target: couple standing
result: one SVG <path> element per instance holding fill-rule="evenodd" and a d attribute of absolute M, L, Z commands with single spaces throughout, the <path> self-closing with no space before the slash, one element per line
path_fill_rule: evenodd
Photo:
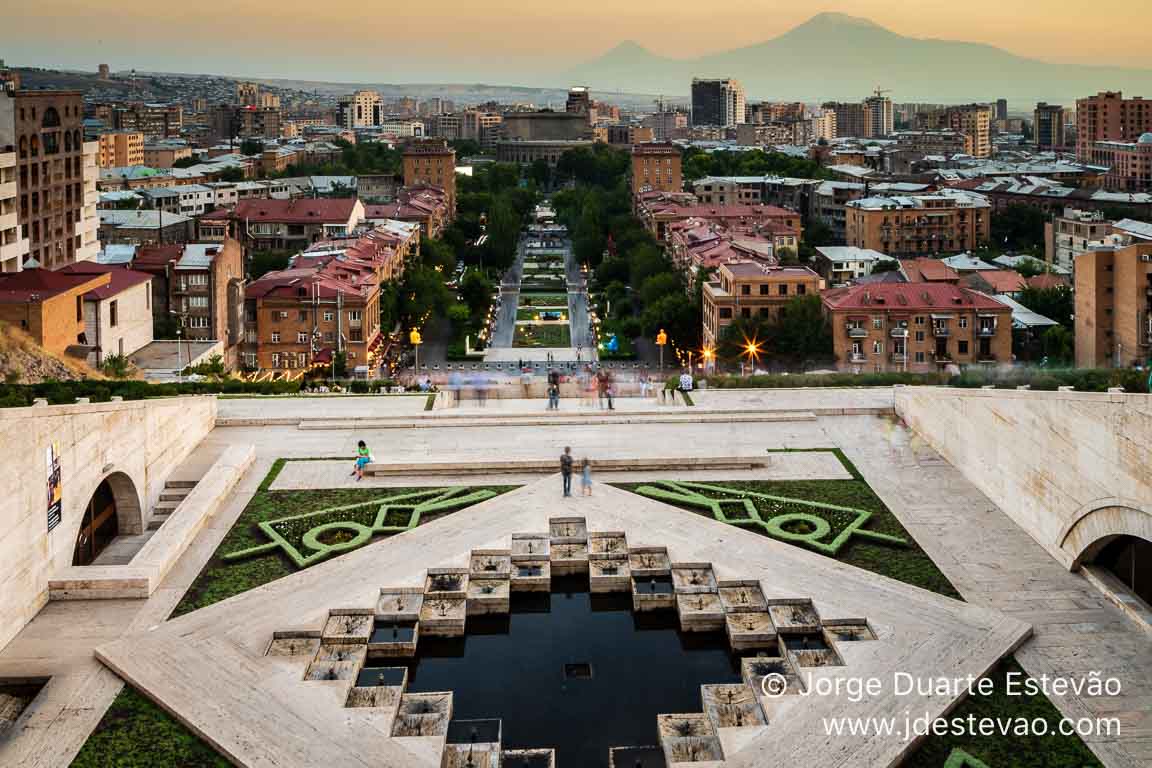
<path fill-rule="evenodd" d="M 572 497 L 571 487 L 574 462 L 570 447 L 566 446 L 560 458 L 560 467 L 563 484 L 563 497 Z M 582 495 L 591 497 L 591 464 L 589 459 L 586 457 L 581 460 L 581 477 Z"/>

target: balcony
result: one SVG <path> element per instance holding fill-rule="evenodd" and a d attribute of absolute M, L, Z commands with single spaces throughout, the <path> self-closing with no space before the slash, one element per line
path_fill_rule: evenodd
<path fill-rule="evenodd" d="M 853 352 L 849 356 L 849 361 L 852 363 L 862 363 L 866 362 L 866 354 Z"/>
<path fill-rule="evenodd" d="M 950 329 L 947 325 L 933 325 L 932 330 L 933 336 L 940 338 L 946 338 L 951 336 Z"/>
<path fill-rule="evenodd" d="M 868 335 L 868 329 L 861 327 L 847 326 L 847 330 L 849 338 L 866 338 Z"/>
<path fill-rule="evenodd" d="M 893 338 L 900 338 L 904 339 L 908 338 L 909 334 L 908 328 L 904 327 L 895 327 L 890 330 L 890 336 Z"/>
<path fill-rule="evenodd" d="M 906 353 L 895 353 L 895 352 L 890 355 L 891 362 L 899 364 L 902 364 L 907 362 L 908 357 Z"/>
<path fill-rule="evenodd" d="M 996 326 L 987 326 L 981 325 L 976 330 L 976 334 L 978 337 L 989 338 L 994 336 L 996 332 Z"/>
<path fill-rule="evenodd" d="M 933 352 L 933 361 L 940 364 L 950 363 L 953 362 L 953 358 L 950 352 L 944 351 L 937 351 Z"/>

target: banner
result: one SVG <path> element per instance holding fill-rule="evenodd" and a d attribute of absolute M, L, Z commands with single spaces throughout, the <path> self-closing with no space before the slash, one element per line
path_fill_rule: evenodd
<path fill-rule="evenodd" d="M 48 531 L 50 532 L 62 521 L 62 486 L 60 460 L 58 445 L 53 443 L 46 450 L 47 478 L 46 488 L 47 492 L 47 515 Z"/>

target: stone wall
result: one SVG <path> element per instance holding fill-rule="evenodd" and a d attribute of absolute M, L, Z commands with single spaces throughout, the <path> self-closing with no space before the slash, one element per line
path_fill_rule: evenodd
<path fill-rule="evenodd" d="M 118 497 L 122 531 L 142 530 L 144 513 L 157 501 L 165 480 L 214 426 L 217 405 L 214 397 L 184 397 L 142 401 L 0 409 L 0 499 L 0 649 L 42 608 L 48 597 L 49 576 L 70 566 L 82 515 L 98 484 L 111 477 Z M 54 442 L 59 452 L 62 488 L 62 521 L 49 533 L 47 529 L 47 452 Z"/>
<path fill-rule="evenodd" d="M 1061 562 L 1074 569 L 1091 558 L 1102 541 L 1119 534 L 1137 535 L 1152 541 L 1152 397 L 1144 394 L 974 390 L 928 387 L 896 387 L 895 408 L 907 424 Z"/>

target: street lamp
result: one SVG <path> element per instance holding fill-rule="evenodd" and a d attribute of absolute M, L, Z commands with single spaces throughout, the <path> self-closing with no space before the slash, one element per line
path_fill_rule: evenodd
<path fill-rule="evenodd" d="M 664 348 L 667 343 L 667 335 L 663 329 L 661 329 L 656 336 L 655 343 L 658 345 L 660 354 L 660 370 L 663 371 L 664 365 L 663 360 Z"/>
<path fill-rule="evenodd" d="M 418 378 L 419 375 L 419 347 L 422 343 L 422 337 L 418 329 L 413 328 L 410 333 L 409 338 L 410 343 L 413 345 L 415 354 L 415 362 L 414 369 Z"/>
<path fill-rule="evenodd" d="M 759 342 L 755 339 L 750 340 L 746 338 L 743 350 L 743 354 L 748 360 L 749 365 L 755 370 L 754 365 L 758 360 L 762 350 Z M 741 364 L 742 374 L 743 374 L 744 363 L 742 360 Z"/>
<path fill-rule="evenodd" d="M 707 373 L 713 364 L 715 357 L 715 350 L 709 347 L 705 347 L 701 353 L 704 360 L 704 371 Z"/>

